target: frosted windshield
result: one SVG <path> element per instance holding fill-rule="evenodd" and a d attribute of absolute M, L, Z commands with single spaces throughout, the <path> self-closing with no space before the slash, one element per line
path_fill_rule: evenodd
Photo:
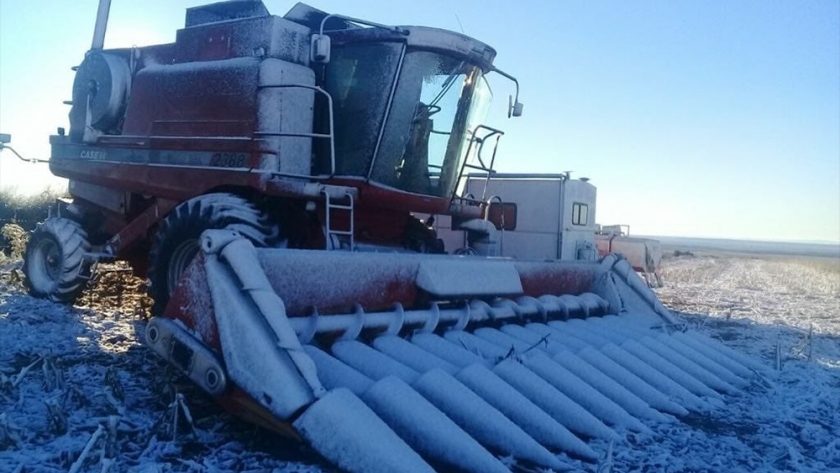
<path fill-rule="evenodd" d="M 482 76 L 480 68 L 460 59 L 429 51 L 411 51 L 406 54 L 380 149 L 370 177 L 375 181 L 410 192 L 446 197 L 452 193 L 457 182 L 473 128 L 484 119 L 491 96 Z"/>
<path fill-rule="evenodd" d="M 326 88 L 332 96 L 335 125 L 335 146 L 336 174 L 347 176 L 364 176 L 368 173 L 387 108 L 388 100 L 401 55 L 402 46 L 394 43 L 362 43 L 346 45 L 334 50 L 332 60 L 326 69 L 325 80 Z M 326 163 L 321 163 L 320 170 L 325 173 L 328 169 Z"/>

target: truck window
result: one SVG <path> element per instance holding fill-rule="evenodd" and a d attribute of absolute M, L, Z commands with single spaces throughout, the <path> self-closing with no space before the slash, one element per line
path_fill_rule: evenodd
<path fill-rule="evenodd" d="M 588 224 L 588 205 L 586 204 L 575 202 L 572 207 L 572 224 L 575 225 L 584 226 Z"/>
<path fill-rule="evenodd" d="M 517 212 L 517 207 L 515 203 L 504 203 L 494 202 L 490 204 L 488 212 L 488 219 L 495 225 L 498 230 L 511 231 L 516 230 Z"/>

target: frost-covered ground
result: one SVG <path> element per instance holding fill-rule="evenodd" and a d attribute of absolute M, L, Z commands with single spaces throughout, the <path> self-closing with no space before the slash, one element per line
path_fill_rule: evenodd
<path fill-rule="evenodd" d="M 24 296 L 6 268 L 0 288 L 0 472 L 169 472 L 334 472 L 305 448 L 231 418 L 188 383 L 169 373 L 153 354 L 140 345 L 144 325 L 134 316 L 136 299 L 126 299 L 121 310 L 102 308 L 102 304 L 69 308 Z M 782 369 L 760 379 L 741 395 L 729 396 L 711 415 L 686 417 L 682 423 L 655 425 L 656 436 L 629 436 L 627 443 L 614 445 L 614 472 L 839 472 L 840 466 L 840 260 L 761 259 L 700 257 L 669 259 L 664 272 L 666 286 L 658 291 L 663 301 L 689 323 L 772 367 L 779 347 Z M 583 469 L 593 472 L 597 466 L 577 463 Z M 173 439 L 173 419 L 177 413 L 177 432 Z M 597 443 L 594 448 L 603 452 L 607 446 Z M 192 422 L 183 413 L 188 409 Z"/>
<path fill-rule="evenodd" d="M 257 429 L 226 414 L 189 382 L 169 371 L 152 352 L 141 345 L 144 323 L 134 315 L 138 298 L 129 294 L 123 310 L 103 309 L 101 300 L 82 297 L 79 307 L 71 308 L 26 296 L 14 281 L 12 267 L 5 267 L 0 284 L 0 472 L 130 472 L 143 473 L 166 472 L 255 472 L 298 473 L 334 471 L 300 445 L 293 444 L 276 435 Z M 104 428 L 82 463 L 75 464 L 101 424 Z M 109 418 L 119 419 L 114 440 L 110 442 Z M 179 405 L 177 431 L 173 439 L 174 403 Z M 183 395 L 183 404 L 173 402 L 178 394 Z M 184 414 L 184 406 L 192 418 L 191 425 Z M 51 417 L 49 404 L 58 415 Z"/>
<path fill-rule="evenodd" d="M 663 275 L 666 286 L 656 292 L 668 307 L 682 314 L 684 320 L 734 348 L 760 359 L 769 366 L 776 366 L 777 352 L 782 366 L 741 395 L 727 397 L 727 404 L 715 411 L 711 417 L 689 419 L 657 441 L 656 447 L 618 453 L 624 463 L 617 471 L 800 472 L 840 472 L 840 260 L 824 258 L 751 258 L 706 256 L 697 258 L 685 257 L 665 261 Z"/>

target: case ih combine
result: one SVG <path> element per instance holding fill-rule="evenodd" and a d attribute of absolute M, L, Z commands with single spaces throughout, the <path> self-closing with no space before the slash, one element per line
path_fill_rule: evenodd
<path fill-rule="evenodd" d="M 322 12 L 299 3 L 283 17 L 271 16 L 260 1 L 233 0 L 189 9 L 174 43 L 129 49 L 103 50 L 109 1 L 101 1 L 92 48 L 76 71 L 69 130 L 52 137 L 51 171 L 70 180 L 71 200 L 32 234 L 24 268 L 32 294 L 71 303 L 100 259 L 123 259 L 149 278 L 156 307 L 146 329 L 146 343 L 234 413 L 304 441 L 341 468 L 355 472 L 430 471 L 438 469 L 478 472 L 509 471 L 499 456 L 516 458 L 516 464 L 563 470 L 560 452 L 588 460 L 597 458 L 589 439 L 620 440 L 630 431 L 649 432 L 651 422 L 670 422 L 690 412 L 710 409 L 709 399 L 740 390 L 759 365 L 717 343 L 681 328 L 627 263 L 612 254 L 597 262 L 592 251 L 572 251 L 569 262 L 495 258 L 504 200 L 465 184 L 468 169 L 492 176 L 496 144 L 502 132 L 482 124 L 490 98 L 489 78 L 514 78 L 494 67 L 495 50 L 462 34 L 425 27 L 393 27 Z M 448 216 L 469 247 L 447 249 L 434 232 L 434 216 Z M 519 116 L 523 106 L 512 98 L 508 115 Z"/>

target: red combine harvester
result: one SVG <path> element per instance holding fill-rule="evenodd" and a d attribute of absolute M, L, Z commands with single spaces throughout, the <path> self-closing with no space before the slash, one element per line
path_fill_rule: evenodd
<path fill-rule="evenodd" d="M 502 132 L 481 125 L 491 94 L 484 75 L 494 72 L 494 49 L 464 36 L 429 28 L 388 27 L 321 13 L 300 3 L 283 18 L 271 17 L 260 2 L 242 0 L 188 9 L 185 29 L 179 30 L 175 44 L 104 51 L 99 36 L 75 74 L 69 135 L 52 136 L 51 172 L 69 179 L 73 203 L 62 213 L 81 227 L 44 229 L 64 242 L 75 238 L 101 248 L 101 255 L 129 260 L 140 272 L 148 266 L 158 310 L 162 309 L 185 267 L 198 251 L 198 237 L 205 228 L 234 228 L 258 246 L 285 246 L 290 248 L 444 252 L 432 231 L 411 212 L 454 214 L 469 218 L 481 216 L 482 203 L 456 196 L 456 188 L 470 156 L 480 156 L 484 145 Z M 96 258 L 81 258 L 64 269 L 58 288 L 33 284 L 34 292 L 64 301 L 72 298 Z M 510 111 L 518 115 L 522 106 L 516 101 Z"/>
<path fill-rule="evenodd" d="M 626 262 L 614 255 L 598 260 L 548 262 L 490 258 L 503 213 L 489 211 L 498 198 L 465 186 L 468 169 L 491 176 L 500 131 L 482 124 L 492 95 L 486 79 L 494 74 L 514 81 L 517 93 L 509 102 L 509 116 L 521 116 L 517 80 L 495 67 L 492 47 L 458 33 L 425 27 L 395 27 L 323 12 L 299 3 L 283 17 L 271 16 L 259 0 L 233 0 L 189 9 L 174 43 L 127 49 L 103 50 L 109 1 L 101 0 L 93 46 L 75 72 L 69 132 L 52 136 L 51 172 L 69 179 L 72 199 L 33 232 L 23 266 L 32 294 L 71 303 L 100 260 L 124 259 L 149 278 L 155 304 L 144 342 L 229 409 L 246 418 L 305 441 L 337 466 L 352 472 L 432 471 L 437 468 L 476 472 L 509 471 L 497 456 L 513 457 L 516 463 L 560 470 L 568 466 L 557 453 L 594 461 L 593 445 L 620 439 L 628 431 L 650 431 L 647 424 L 710 408 L 705 398 L 739 390 L 758 364 L 716 342 L 683 330 Z M 466 231 L 469 248 L 445 248 L 433 229 L 435 216 L 451 216 L 451 227 Z"/>

